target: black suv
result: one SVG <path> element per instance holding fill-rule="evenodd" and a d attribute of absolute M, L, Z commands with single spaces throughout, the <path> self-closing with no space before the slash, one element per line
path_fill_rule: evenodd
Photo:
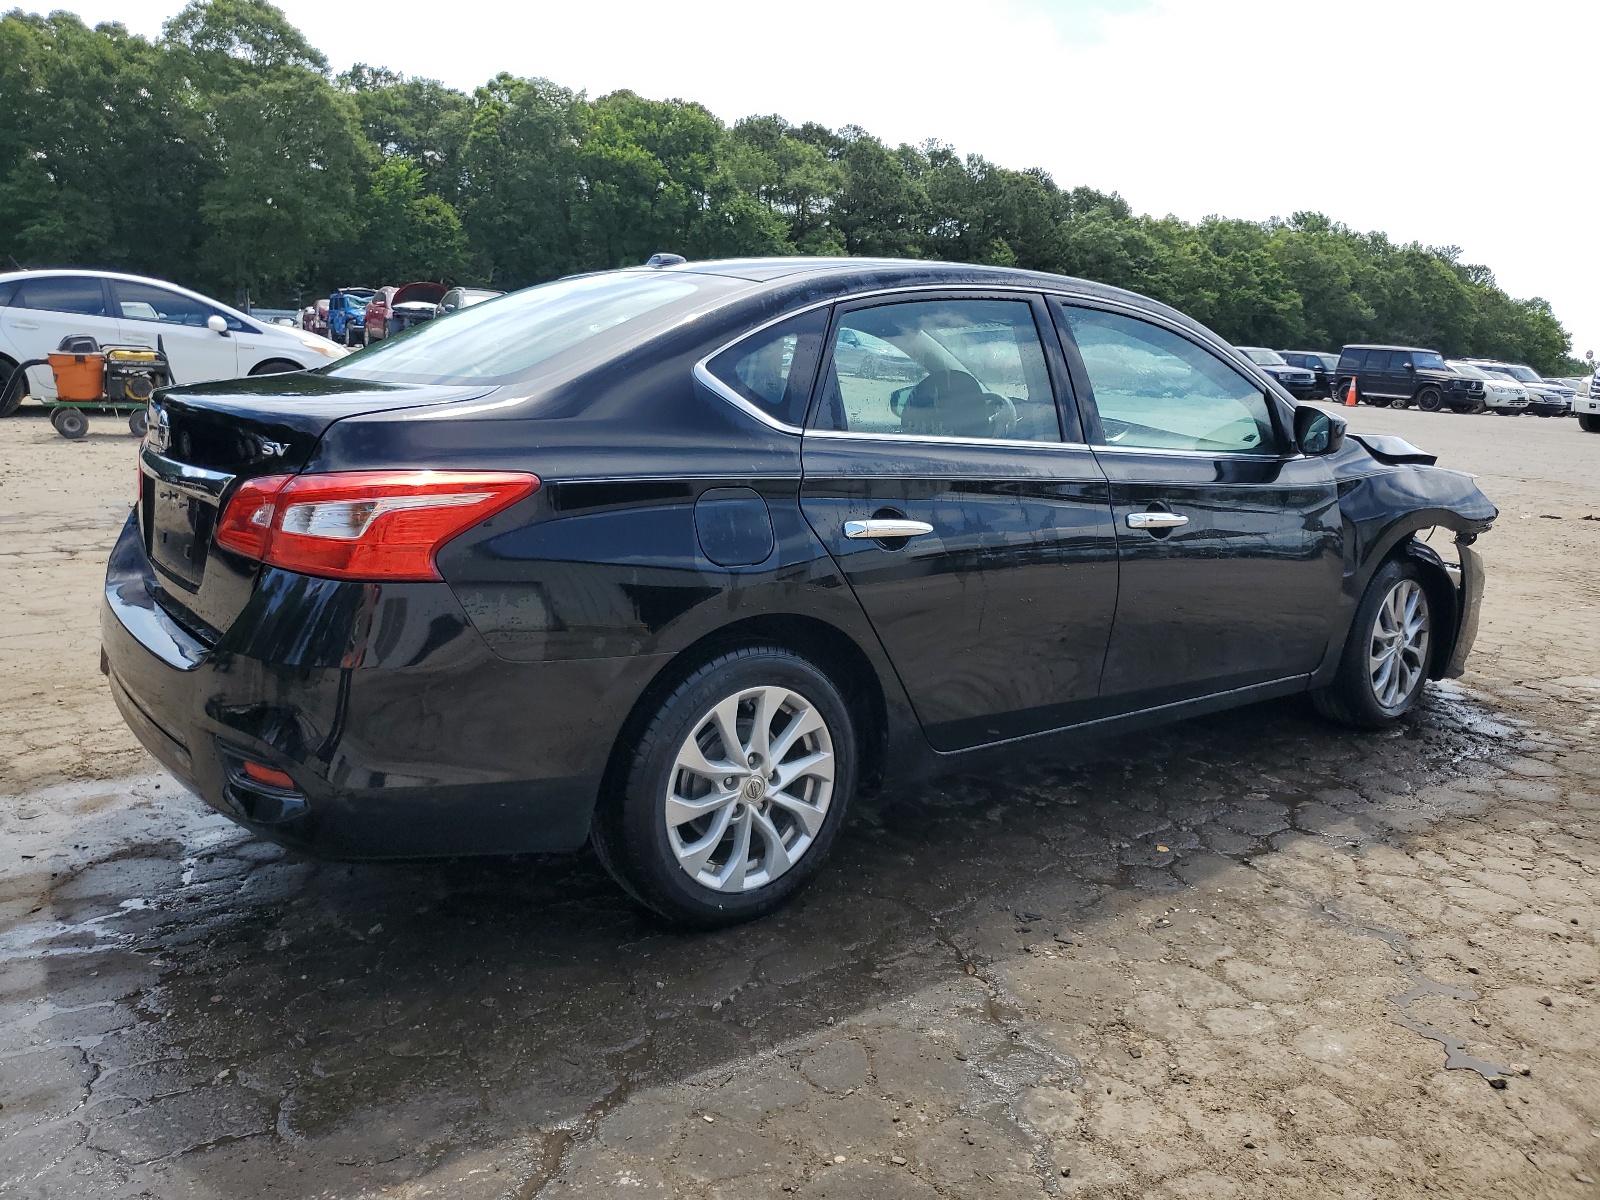
<path fill-rule="evenodd" d="M 1312 397 L 1332 397 L 1334 381 L 1339 355 L 1326 352 L 1298 351 L 1279 351 L 1279 356 L 1291 366 L 1312 371 L 1315 381 Z"/>
<path fill-rule="evenodd" d="M 1437 411 L 1446 406 L 1457 412 L 1481 412 L 1485 406 L 1485 389 L 1482 381 L 1468 378 L 1451 370 L 1437 351 L 1412 347 L 1352 345 L 1343 347 L 1337 366 L 1334 392 L 1338 398 L 1346 395 L 1351 379 L 1355 378 L 1358 400 L 1379 407 L 1409 407 L 1414 404 L 1424 411 Z"/>
<path fill-rule="evenodd" d="M 1298 400 L 1310 399 L 1315 393 L 1315 377 L 1311 371 L 1288 364 L 1277 352 L 1267 348 L 1248 346 L 1238 346 L 1234 349 L 1245 359 L 1273 378 Z"/>

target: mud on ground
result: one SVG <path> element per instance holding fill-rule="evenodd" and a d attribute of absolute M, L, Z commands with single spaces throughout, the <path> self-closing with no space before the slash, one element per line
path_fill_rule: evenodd
<path fill-rule="evenodd" d="M 133 442 L 108 420 L 84 443 L 64 443 L 37 417 L 0 422 L 0 579 L 9 618 L 0 628 L 0 1195 L 13 1196 L 802 1196 L 857 1197 L 1600 1195 L 1600 964 L 1595 931 L 1600 895 L 1600 520 L 1600 442 L 1567 422 L 1360 411 L 1356 427 L 1403 434 L 1478 475 L 1504 517 L 1479 544 L 1492 574 L 1479 650 L 1464 680 L 1439 686 L 1403 729 L 1377 738 L 1330 729 L 1299 703 L 1262 706 L 1100 745 L 1081 758 L 947 780 L 860 806 L 833 862 L 797 905 L 769 921 L 709 936 L 668 933 L 629 907 L 588 856 L 356 868 L 305 863 L 244 835 L 163 777 L 123 731 L 97 674 L 96 590 L 105 552 L 128 506 Z"/>

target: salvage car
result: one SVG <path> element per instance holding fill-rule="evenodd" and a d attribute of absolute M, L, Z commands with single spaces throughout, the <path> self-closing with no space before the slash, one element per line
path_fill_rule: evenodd
<path fill-rule="evenodd" d="M 1277 352 L 1288 365 L 1312 371 L 1315 381 L 1312 397 L 1333 398 L 1333 386 L 1339 355 L 1328 352 L 1304 351 L 1285 351 Z"/>
<path fill-rule="evenodd" d="M 304 369 L 340 358 L 346 351 L 313 333 L 260 320 L 193 291 L 162 280 L 111 272 L 60 270 L 37 270 L 0 274 L 0 378 L 8 379 L 19 363 L 43 360 L 68 337 L 91 337 L 99 345 L 155 350 L 160 344 L 176 382 L 185 383 Z M 25 393 L 47 400 L 57 397 L 55 379 L 48 364 L 29 368 L 27 388 L 10 389 L 13 409 Z"/>
<path fill-rule="evenodd" d="M 634 268 L 563 279 L 479 305 L 312 373 L 161 391 L 152 402 L 135 505 L 107 564 L 101 662 L 124 720 L 155 757 L 214 808 L 264 837 L 329 858 L 384 858 L 575 849 L 587 842 L 632 897 L 676 922 L 707 927 L 768 914 L 817 874 L 859 789 L 1028 756 L 1100 735 L 1303 693 L 1331 719 L 1366 730 L 1393 727 L 1420 701 L 1427 680 L 1458 675 L 1475 637 L 1483 570 L 1472 544 L 1498 514 L 1473 481 L 1398 438 L 1348 434 L 1341 418 L 1293 399 L 1219 337 L 1170 307 L 1106 285 L 1013 269 L 942 263 L 791 257 Z M 1455 535 L 1450 562 L 1420 536 L 1441 526 Z"/>
<path fill-rule="evenodd" d="M 1519 416 L 1528 409 L 1529 396 L 1525 387 L 1516 380 L 1504 375 L 1487 372 L 1465 361 L 1447 360 L 1447 364 L 1455 373 L 1484 382 L 1484 409 L 1503 416 Z"/>
<path fill-rule="evenodd" d="M 1342 349 L 1335 377 L 1335 395 L 1343 397 L 1354 382 L 1359 402 L 1380 407 L 1416 407 L 1429 413 L 1448 408 L 1457 412 L 1481 411 L 1486 399 L 1483 381 L 1468 377 L 1450 369 L 1437 351 L 1418 347 L 1347 345 Z"/>
<path fill-rule="evenodd" d="M 1308 368 L 1290 365 L 1277 351 L 1262 347 L 1239 346 L 1234 349 L 1242 356 L 1278 381 L 1294 398 L 1302 400 L 1312 398 L 1316 392 L 1316 374 Z"/>
<path fill-rule="evenodd" d="M 1527 412 L 1541 417 L 1566 416 L 1573 412 L 1574 389 L 1544 379 L 1528 365 L 1485 359 L 1471 359 L 1466 361 L 1488 374 L 1520 383 L 1526 390 L 1529 400 Z"/>
<path fill-rule="evenodd" d="M 329 338 L 342 345 L 354 347 L 365 343 L 365 310 L 367 305 L 376 294 L 375 289 L 360 287 L 347 287 L 332 292 L 328 298 L 327 324 Z"/>
<path fill-rule="evenodd" d="M 437 306 L 436 315 L 441 316 L 447 315 L 501 296 L 506 293 L 490 289 L 470 287 L 457 287 L 451 289 L 442 296 Z"/>
<path fill-rule="evenodd" d="M 424 281 L 419 281 L 397 287 L 386 308 L 384 336 L 393 336 L 435 317 L 440 303 L 447 291 L 442 284 Z M 376 318 L 370 318 L 370 326 Z M 379 336 L 374 329 L 373 336 Z"/>

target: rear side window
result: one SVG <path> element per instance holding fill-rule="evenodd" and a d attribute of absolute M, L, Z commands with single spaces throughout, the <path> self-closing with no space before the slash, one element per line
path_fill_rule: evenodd
<path fill-rule="evenodd" d="M 0 282 L 0 307 L 8 306 L 18 286 L 17 281 Z"/>
<path fill-rule="evenodd" d="M 22 282 L 12 303 L 14 307 L 18 307 L 88 316 L 108 316 L 102 284 L 99 278 L 79 276 L 57 276 L 26 280 Z"/>
<path fill-rule="evenodd" d="M 803 424 L 828 322 L 828 310 L 824 308 L 795 316 L 758 332 L 720 353 L 706 365 L 712 374 L 732 391 L 776 421 L 797 427 Z"/>
<path fill-rule="evenodd" d="M 1359 372 L 1367 369 L 1368 350 L 1345 350 L 1340 357 L 1338 369 L 1349 372 Z"/>

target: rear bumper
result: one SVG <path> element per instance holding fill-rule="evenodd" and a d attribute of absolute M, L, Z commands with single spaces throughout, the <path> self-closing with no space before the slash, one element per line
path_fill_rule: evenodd
<path fill-rule="evenodd" d="M 331 858 L 407 858 L 577 849 L 585 840 L 607 758 L 624 716 L 660 664 L 654 656 L 524 663 L 503 661 L 488 650 L 444 584 L 410 584 L 387 588 L 312 580 L 269 571 L 251 602 L 215 648 L 198 642 L 161 609 L 135 522 L 130 521 L 111 556 L 102 608 L 102 664 L 119 710 L 136 737 L 163 765 L 216 810 L 273 841 Z M 251 785 L 239 769 L 246 759 L 287 773 L 295 783 L 294 794 Z"/>

